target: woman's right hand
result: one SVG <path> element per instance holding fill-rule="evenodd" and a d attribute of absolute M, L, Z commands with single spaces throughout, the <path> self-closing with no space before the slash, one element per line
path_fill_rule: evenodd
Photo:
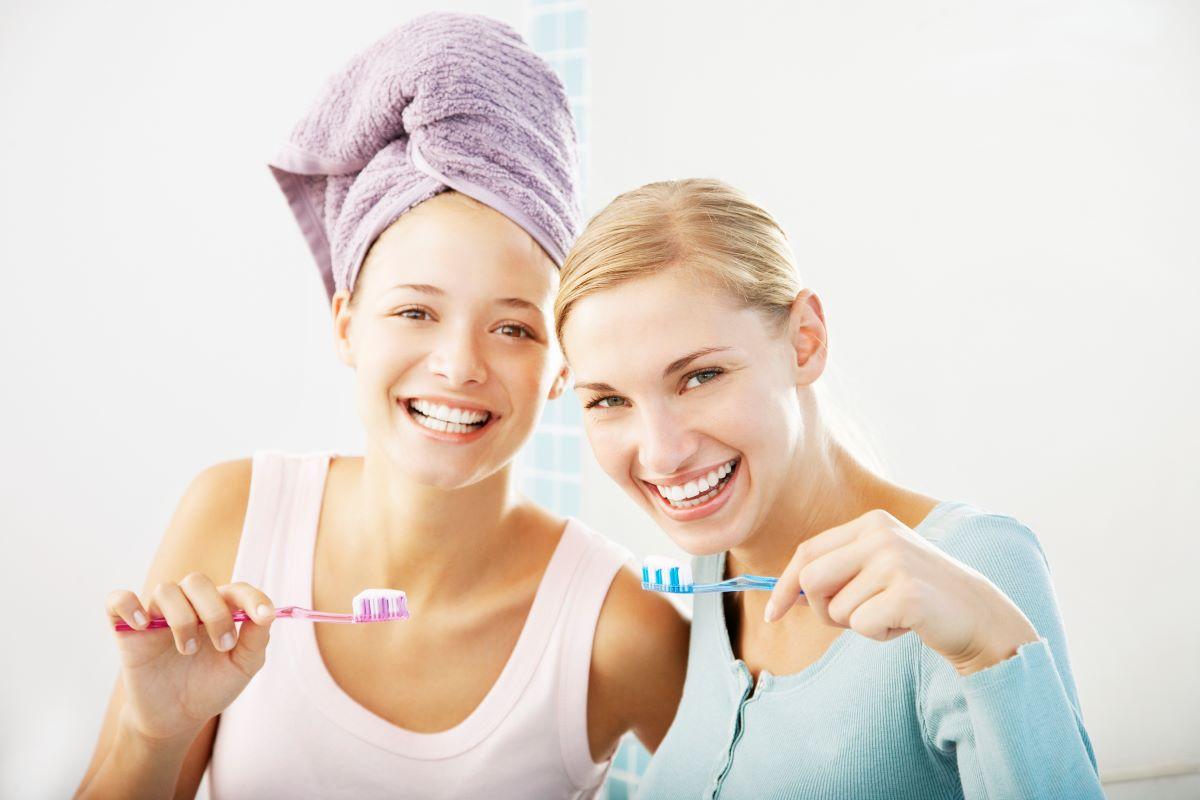
<path fill-rule="evenodd" d="M 121 720 L 133 733 L 154 741 L 194 737 L 206 722 L 227 708 L 262 666 L 275 610 L 269 598 L 259 589 L 242 582 L 217 587 L 207 576 L 194 572 L 177 583 L 160 583 L 144 605 L 134 593 L 119 589 L 108 595 L 107 610 L 112 623 L 123 619 L 134 631 L 115 631 L 119 651 L 126 699 Z M 242 623 L 239 634 L 231 613 L 241 607 L 252 618 Z M 164 616 L 170 627 L 145 630 L 151 616 Z"/>

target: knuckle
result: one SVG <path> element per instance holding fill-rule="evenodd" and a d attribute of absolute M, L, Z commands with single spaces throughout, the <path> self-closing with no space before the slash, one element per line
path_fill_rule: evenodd
<path fill-rule="evenodd" d="M 810 564 L 803 567 L 798 573 L 797 578 L 800 586 L 805 588 L 806 592 L 816 593 L 821 587 L 821 571 L 819 567 Z"/>
<path fill-rule="evenodd" d="M 203 586 L 209 582 L 208 578 L 202 573 L 194 571 L 188 573 L 180 582 L 185 588 L 192 589 L 198 588 Z"/>
<path fill-rule="evenodd" d="M 850 616 L 847 606 L 847 602 L 839 600 L 839 598 L 835 598 L 827 605 L 827 613 L 832 620 L 842 625 L 847 624 Z"/>
<path fill-rule="evenodd" d="M 865 521 L 877 524 L 884 523 L 891 518 L 891 515 L 883 509 L 879 508 L 876 508 L 869 511 L 864 515 Z"/>
<path fill-rule="evenodd" d="M 132 597 L 132 593 L 127 590 L 121 589 L 110 591 L 106 598 L 106 603 L 111 607 L 118 607 L 128 605 Z"/>

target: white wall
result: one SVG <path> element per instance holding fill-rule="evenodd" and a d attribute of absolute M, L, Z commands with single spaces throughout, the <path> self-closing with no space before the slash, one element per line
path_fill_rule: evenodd
<path fill-rule="evenodd" d="M 0 529 L 3 533 L 0 585 L 6 609 L 25 605 L 29 618 L 9 618 L 0 682 L 0 797 L 68 797 L 82 774 L 116 670 L 115 652 L 102 619 L 105 593 L 118 585 L 139 589 L 155 547 L 185 485 L 202 466 L 262 449 L 362 451 L 349 371 L 333 355 L 324 295 L 315 267 L 265 163 L 310 105 L 324 80 L 360 49 L 412 15 L 438 7 L 491 13 L 524 30 L 525 1 L 440 3 L 380 1 L 335 8 L 327 3 L 6 3 L 0 28 L 0 261 L 8 290 L 2 326 Z"/>
<path fill-rule="evenodd" d="M 1161 767 L 1195 770 L 1200 760 L 1200 637 L 1195 590 L 1200 557 L 1199 498 L 1200 300 L 1200 7 L 1188 2 L 829 2 L 724 4 L 736 14 L 687 2 L 607 2 L 591 5 L 593 208 L 650 179 L 717 176 L 750 192 L 779 217 L 793 241 L 805 280 L 824 298 L 845 408 L 868 434 L 896 479 L 938 497 L 969 500 L 1024 519 L 1042 538 L 1056 581 L 1085 715 L 1104 774 L 1118 778 Z M 639 549 L 661 549 L 661 536 L 625 504 L 607 502 L 609 487 L 585 497 L 585 515 L 600 526 L 634 537 Z M 1200 796 L 1200 775 L 1185 790 Z M 593 462 L 584 477 L 603 479 Z"/>
<path fill-rule="evenodd" d="M 1192 578 L 1200 559 L 1191 500 L 1198 496 L 1197 342 L 1200 91 L 1200 12 L 1186 2 L 933 3 L 656 4 L 607 1 L 590 6 L 592 207 L 648 179 L 715 174 L 748 190 L 779 216 L 793 238 L 807 279 L 825 298 L 847 406 L 900 479 L 936 496 L 967 499 L 1025 518 L 1042 537 L 1054 569 L 1087 720 L 1106 773 L 1200 763 L 1200 649 Z M 261 448 L 358 450 L 362 444 L 347 376 L 330 349 L 323 297 L 313 266 L 263 162 L 332 69 L 394 24 L 434 3 L 356 3 L 337 15 L 324 3 L 183 4 L 6 3 L 0 11 L 0 262 L 9 287 L 2 334 L 0 580 L 6 608 L 36 608 L 10 625 L 0 672 L 0 797 L 62 797 L 73 788 L 88 754 L 116 663 L 100 615 L 109 588 L 139 585 L 163 526 L 187 480 L 203 465 Z M 588 461 L 583 515 L 640 550 L 662 550 L 661 538 Z M 523 24 L 523 0 L 450 4 Z"/>

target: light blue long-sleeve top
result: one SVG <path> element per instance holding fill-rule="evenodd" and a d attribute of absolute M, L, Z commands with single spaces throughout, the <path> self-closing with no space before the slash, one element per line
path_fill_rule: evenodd
<path fill-rule="evenodd" d="M 915 530 L 952 557 L 982 573 L 1010 597 L 1032 622 L 1042 639 L 1021 646 L 1015 656 L 964 678 L 912 632 L 883 644 L 846 630 L 817 661 L 795 675 L 775 676 L 763 670 L 755 686 L 744 662 L 732 656 L 721 594 L 695 594 L 687 679 L 678 715 L 640 783 L 638 798 L 838 798 L 902 800 L 906 798 L 1054 798 L 1103 798 L 1091 744 L 1083 724 L 1046 559 L 1034 533 L 1014 519 L 985 513 L 965 503 L 940 503 Z M 724 576 L 724 554 L 694 560 L 695 582 L 720 581 Z"/>

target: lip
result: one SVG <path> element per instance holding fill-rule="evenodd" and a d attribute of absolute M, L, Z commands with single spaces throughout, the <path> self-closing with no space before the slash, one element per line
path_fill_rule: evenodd
<path fill-rule="evenodd" d="M 709 466 L 691 471 L 682 475 L 673 477 L 670 483 L 655 481 L 641 477 L 642 482 L 658 485 L 667 486 L 683 485 L 690 481 L 700 478 L 717 469 L 732 460 L 741 458 L 739 456 L 735 456 L 715 463 Z"/>
<path fill-rule="evenodd" d="M 701 519 L 715 514 L 729 502 L 742 471 L 743 460 L 740 456 L 732 474 L 718 495 L 701 505 L 679 510 L 671 506 L 667 500 L 660 495 L 655 485 L 648 481 L 642 481 L 644 489 L 658 508 L 669 518 L 675 521 L 686 522 Z M 697 471 L 684 476 L 689 480 L 703 475 L 727 462 L 723 461 L 705 471 Z"/>
<path fill-rule="evenodd" d="M 399 398 L 395 401 L 400 407 L 405 418 L 419 433 L 432 440 L 444 443 L 461 444 L 473 443 L 487 434 L 496 422 L 500 419 L 499 415 L 487 408 L 475 403 L 448 398 L 423 395 Z M 433 430 L 422 425 L 414 419 L 408 404 L 415 398 L 466 410 L 487 412 L 490 416 L 487 422 L 477 429 L 464 433 L 453 433 Z"/>

